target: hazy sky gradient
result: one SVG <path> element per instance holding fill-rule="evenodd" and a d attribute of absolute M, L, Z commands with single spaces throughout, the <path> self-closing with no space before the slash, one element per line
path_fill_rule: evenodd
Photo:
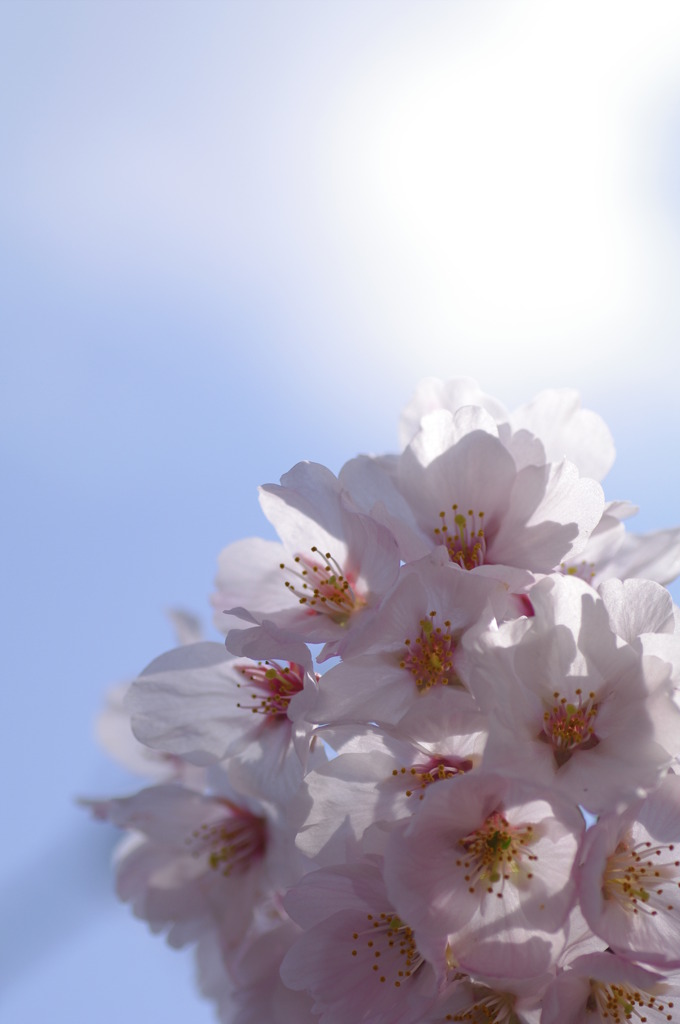
<path fill-rule="evenodd" d="M 680 523 L 677 463 L 680 295 L 680 7 L 676 3 L 416 2 L 226 2 L 9 0 L 0 6 L 1 125 L 0 296 L 4 330 L 1 387 L 6 682 L 2 689 L 8 839 L 0 851 L 4 949 L 0 1012 L 12 1023 L 182 1024 L 213 1019 L 191 990 L 191 966 L 114 903 L 108 857 L 115 837 L 73 805 L 75 795 L 118 794 L 136 785 L 97 749 L 91 727 L 107 686 L 136 672 L 174 641 L 163 608 L 184 605 L 205 616 L 218 550 L 241 536 L 267 532 L 255 491 L 304 458 L 337 468 L 357 451 L 395 448 L 397 414 L 421 376 L 468 374 L 511 407 L 545 386 L 573 386 L 610 422 L 620 454 L 606 493 L 641 503 L 640 530 Z"/>

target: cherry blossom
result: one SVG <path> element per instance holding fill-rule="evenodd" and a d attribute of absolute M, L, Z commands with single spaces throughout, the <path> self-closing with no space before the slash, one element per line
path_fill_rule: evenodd
<path fill-rule="evenodd" d="M 386 876 L 388 891 L 400 916 L 410 921 L 424 954 L 446 940 L 458 960 L 464 955 L 466 966 L 473 967 L 489 954 L 485 944 L 492 946 L 500 960 L 507 959 L 509 949 L 539 934 L 532 974 L 545 969 L 544 957 L 575 903 L 574 867 L 584 822 L 575 807 L 534 783 L 509 780 L 497 775 L 471 772 L 430 788 L 410 820 L 392 832 L 386 855 Z"/>
<path fill-rule="evenodd" d="M 495 771 L 504 766 L 514 774 L 533 779 L 538 772 L 550 778 L 554 789 L 595 813 L 653 787 L 669 764 L 673 752 L 662 745 L 671 724 L 676 731 L 680 722 L 672 701 L 669 674 L 659 662 L 645 661 L 639 652 L 614 634 L 606 607 L 587 584 L 575 578 L 555 576 L 537 583 L 530 594 L 535 614 L 530 620 L 511 622 L 483 636 L 468 666 L 472 689 L 489 715 L 489 737 L 484 764 Z M 504 704 L 501 695 L 511 689 L 514 699 Z"/>
<path fill-rule="evenodd" d="M 600 936 L 619 954 L 653 966 L 680 967 L 680 776 L 670 774 L 644 799 L 636 802 L 620 815 L 604 815 L 590 831 L 583 846 L 580 876 L 581 903 L 584 915 L 595 933 Z"/>
<path fill-rule="evenodd" d="M 443 946 L 436 966 L 426 961 L 418 949 L 411 926 L 396 913 L 387 896 L 378 863 L 367 859 L 336 868 L 318 871 L 306 876 L 289 893 L 284 902 L 289 913 L 305 930 L 283 959 L 281 973 L 285 984 L 294 989 L 306 989 L 312 993 L 320 1024 L 342 1024 L 349 1020 L 369 1020 L 375 1024 L 416 1024 L 433 1003 L 438 990 L 437 969 L 445 964 Z"/>
<path fill-rule="evenodd" d="M 147 920 L 154 931 L 167 930 L 169 943 L 179 946 L 196 940 L 204 929 L 211 926 L 217 913 L 223 918 L 225 940 L 233 946 L 242 939 L 251 923 L 257 898 L 272 885 L 268 877 L 266 853 L 271 841 L 269 824 L 265 816 L 227 798 L 209 797 L 177 786 L 159 785 L 128 798 L 92 803 L 94 815 L 136 833 L 135 841 L 122 848 L 117 859 L 118 891 L 122 899 L 131 901 L 136 915 Z"/>
<path fill-rule="evenodd" d="M 267 621 L 308 642 L 326 644 L 325 655 L 335 654 L 344 635 L 379 599 L 395 579 L 399 563 L 396 544 L 388 530 L 356 508 L 330 470 L 313 463 L 300 463 L 282 478 L 281 484 L 261 487 L 260 500 L 264 511 L 282 539 L 282 544 L 256 539 L 236 542 L 220 554 L 216 594 L 213 599 L 219 627 L 220 612 L 228 613 L 231 628 L 234 616 L 256 628 Z M 230 644 L 233 654 L 242 652 Z"/>
<path fill-rule="evenodd" d="M 449 381 L 423 380 L 401 418 L 401 451 L 349 459 L 337 477 L 323 465 L 302 462 L 260 492 L 261 507 L 281 540 L 239 540 L 221 552 L 213 608 L 224 643 L 204 639 L 193 616 L 173 614 L 179 644 L 110 695 L 98 729 L 110 753 L 151 782 L 129 796 L 83 801 L 95 815 L 123 830 L 114 865 L 119 896 L 173 946 L 195 945 L 200 990 L 213 1002 L 221 1024 L 607 1024 L 680 1022 L 680 786 L 680 611 L 663 585 L 680 570 L 680 528 L 637 536 L 626 529 L 636 507 L 626 500 L 605 500 L 601 482 L 615 456 L 609 429 L 570 389 L 544 391 L 512 412 L 468 378 Z"/>
<path fill-rule="evenodd" d="M 486 738 L 483 715 L 476 713 L 461 713 L 449 708 L 448 713 L 433 715 L 432 728 L 419 730 L 420 740 L 410 736 L 401 728 L 393 735 L 375 727 L 323 730 L 323 734 L 339 756 L 307 773 L 302 802 L 305 815 L 299 824 L 296 840 L 298 847 L 323 866 L 339 862 L 368 843 L 367 830 L 371 830 L 370 842 L 372 851 L 382 853 L 392 822 L 410 817 L 430 786 L 473 770 L 480 762 Z"/>
<path fill-rule="evenodd" d="M 485 567 L 484 573 L 513 581 L 513 573 L 500 573 L 498 566 L 548 573 L 579 551 L 602 516 L 605 504 L 599 483 L 580 475 L 576 466 L 567 460 L 518 463 L 498 435 L 498 429 L 492 417 L 479 407 L 462 407 L 453 414 L 441 409 L 424 416 L 420 429 L 401 455 L 391 464 L 365 459 L 346 464 L 339 477 L 357 500 L 393 531 L 405 561 L 421 557 L 435 546 L 443 545 L 452 561 L 469 570 Z"/>
<path fill-rule="evenodd" d="M 452 1021 L 466 1024 L 539 1024 L 541 998 L 550 980 L 550 976 L 541 976 L 528 982 L 511 978 L 496 979 L 475 974 L 471 976 L 457 969 L 453 973 L 453 979 L 435 1008 L 424 1019 L 423 1024 L 447 1024 Z"/>
<path fill-rule="evenodd" d="M 406 716 L 422 714 L 417 705 L 437 701 L 443 710 L 450 703 L 461 710 L 474 711 L 476 706 L 459 671 L 459 653 L 468 628 L 490 625 L 494 617 L 494 602 L 501 600 L 506 605 L 506 591 L 494 580 L 473 576 L 433 558 L 427 558 L 402 568 L 399 579 L 371 620 L 369 627 L 356 633 L 343 661 L 323 675 L 319 681 L 319 698 L 309 713 L 310 720 L 317 723 L 329 723 L 347 720 L 407 725 Z"/>
<path fill-rule="evenodd" d="M 648 1024 L 666 1024 L 679 1020 L 680 977 L 677 972 L 664 976 L 607 953 L 595 953 L 575 959 L 569 969 L 560 974 L 545 993 L 541 1024 L 626 1024 L 631 1020 Z"/>
<path fill-rule="evenodd" d="M 425 415 L 441 408 L 455 414 L 458 409 L 471 406 L 481 408 L 491 415 L 499 428 L 499 434 L 510 448 L 513 444 L 511 436 L 522 432 L 531 434 L 540 444 L 540 448 L 549 461 L 558 461 L 565 457 L 576 464 L 583 475 L 601 480 L 612 466 L 615 456 L 614 443 L 608 427 L 597 413 L 581 408 L 579 393 L 572 389 L 550 389 L 541 392 L 532 400 L 510 413 L 494 398 L 482 392 L 476 381 L 469 378 L 461 378 L 445 381 L 427 377 L 420 384 L 401 416 L 400 433 L 404 448 L 414 438 Z"/>
<path fill-rule="evenodd" d="M 625 521 L 637 512 L 637 508 L 626 501 L 614 501 L 607 504 L 600 520 L 576 558 L 567 558 L 561 565 L 561 570 L 568 574 L 578 576 L 597 586 L 605 580 L 641 577 L 668 585 L 680 572 L 680 529 L 676 528 L 654 531 L 647 534 L 634 534 L 626 530 Z"/>
<path fill-rule="evenodd" d="M 300 783 L 311 743 L 311 726 L 295 725 L 304 708 L 316 699 L 316 683 L 308 650 L 304 644 L 289 642 L 279 648 L 283 656 L 301 659 L 277 662 L 267 659 L 262 662 L 238 659 L 228 654 L 223 644 L 202 642 L 172 650 L 151 663 L 132 685 L 127 700 L 133 730 L 138 739 L 149 747 L 180 757 L 193 764 L 205 765 L 230 758 L 228 773 L 240 788 L 267 796 L 274 785 L 291 794 Z"/>

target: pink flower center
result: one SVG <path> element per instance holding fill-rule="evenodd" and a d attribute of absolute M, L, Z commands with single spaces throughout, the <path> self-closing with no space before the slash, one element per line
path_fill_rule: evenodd
<path fill-rule="evenodd" d="M 655 916 L 659 913 L 678 911 L 677 893 L 680 861 L 676 856 L 674 844 L 656 845 L 649 840 L 635 843 L 629 835 L 619 842 L 614 853 L 608 858 L 603 876 L 602 893 L 605 900 L 614 900 L 625 910 L 634 914 L 643 913 Z"/>
<path fill-rule="evenodd" d="M 456 866 L 464 868 L 469 893 L 475 893 L 480 885 L 487 893 L 493 893 L 495 884 L 500 883 L 500 890 L 495 893 L 500 898 L 503 894 L 504 883 L 518 874 L 523 866 L 521 860 L 535 862 L 538 858 L 527 849 L 536 838 L 532 825 L 513 826 L 496 810 L 486 820 L 480 828 L 457 841 L 465 854 L 456 861 Z M 532 871 L 525 871 L 523 877 L 530 880 L 533 876 Z"/>
<path fill-rule="evenodd" d="M 396 989 L 411 978 L 425 961 L 418 951 L 414 941 L 412 929 L 391 912 L 378 914 L 367 914 L 368 927 L 360 932 L 354 932 L 352 938 L 356 944 L 351 951 L 351 956 L 364 958 L 370 963 L 371 971 L 380 983 L 386 983 L 389 979 Z"/>
<path fill-rule="evenodd" d="M 349 572 L 343 573 L 341 566 L 328 551 L 324 555 L 314 545 L 311 549 L 314 558 L 300 553 L 294 557 L 295 569 L 288 568 L 284 563 L 280 563 L 280 568 L 289 572 L 294 580 L 285 580 L 285 586 L 297 599 L 299 604 L 306 606 L 310 614 L 324 614 L 338 624 L 345 625 L 352 614 L 364 606 L 367 601 L 356 591 L 356 580 Z"/>
<path fill-rule="evenodd" d="M 433 756 L 423 763 L 413 765 L 408 768 L 393 769 L 392 776 L 406 780 L 409 787 L 404 793 L 408 798 L 415 792 L 422 801 L 426 787 L 435 782 L 451 778 L 472 769 L 473 765 L 472 761 L 451 756 Z"/>
<path fill-rule="evenodd" d="M 187 840 L 194 857 L 206 857 L 209 868 L 228 877 L 232 872 L 243 873 L 251 867 L 253 862 L 261 857 L 266 847 L 266 820 L 226 800 L 221 801 L 230 812 L 229 816 L 212 823 L 206 823 L 195 830 Z"/>
<path fill-rule="evenodd" d="M 406 650 L 401 656 L 400 667 L 408 669 L 414 677 L 417 689 L 421 693 L 427 691 L 436 685 L 451 685 L 463 687 L 454 669 L 454 657 L 456 642 L 451 633 L 451 621 L 445 620 L 442 627 L 435 625 L 436 611 L 431 611 L 428 617 L 420 620 L 421 633 L 414 641 L 405 639 Z"/>
<path fill-rule="evenodd" d="M 560 767 L 567 762 L 575 751 L 591 749 L 600 743 L 593 729 L 599 706 L 596 702 L 596 695 L 592 690 L 585 700 L 581 688 L 576 688 L 575 693 L 575 703 L 560 695 L 558 691 L 553 692 L 554 706 L 544 712 L 543 731 L 540 738 L 552 745 L 556 765 Z"/>
<path fill-rule="evenodd" d="M 586 1011 L 592 1012 L 599 1011 L 601 1019 L 616 1024 L 627 1024 L 634 1018 L 641 1022 L 649 1020 L 646 1012 L 651 1011 L 654 1015 L 652 1019 L 656 1022 L 662 1018 L 669 1022 L 674 1020 L 674 1013 L 667 1012 L 675 1007 L 672 1001 L 660 1001 L 648 991 L 643 991 L 624 983 L 607 983 L 591 979 L 590 992 L 586 1004 Z"/>
<path fill-rule="evenodd" d="M 244 676 L 255 689 L 251 695 L 255 703 L 251 704 L 237 703 L 238 707 L 248 709 L 252 712 L 264 715 L 273 720 L 287 717 L 288 706 L 293 696 L 304 688 L 305 671 L 304 666 L 291 662 L 286 667 L 272 661 L 250 665 L 242 664 L 235 667 Z"/>
<path fill-rule="evenodd" d="M 451 508 L 453 514 L 453 526 L 448 525 L 446 511 L 439 512 L 440 526 L 434 529 L 436 542 L 446 546 L 450 560 L 468 570 L 484 564 L 486 553 L 486 543 L 483 525 L 484 521 L 484 511 L 476 513 L 471 509 L 464 515 L 456 503 Z"/>

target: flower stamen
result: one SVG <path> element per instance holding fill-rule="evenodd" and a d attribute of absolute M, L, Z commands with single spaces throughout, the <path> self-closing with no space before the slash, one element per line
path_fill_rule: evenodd
<path fill-rule="evenodd" d="M 660 1001 L 648 991 L 642 991 L 624 983 L 606 983 L 591 979 L 590 986 L 591 990 L 585 1008 L 591 1012 L 598 1010 L 602 1019 L 607 1020 L 614 1024 L 624 1024 L 636 1019 L 642 1024 L 648 1020 L 645 1011 L 652 1011 L 656 1021 L 662 1014 L 668 1022 L 674 1021 L 674 1013 L 668 1012 L 674 1008 L 673 1001 Z"/>
<path fill-rule="evenodd" d="M 594 691 L 590 691 L 586 699 L 580 687 L 575 692 L 575 702 L 570 701 L 556 690 L 553 694 L 554 704 L 552 709 L 544 711 L 543 722 L 543 731 L 538 737 L 552 746 L 555 762 L 559 768 L 567 762 L 575 751 L 591 749 L 600 742 L 595 733 L 594 724 L 599 708 Z"/>
<path fill-rule="evenodd" d="M 287 717 L 288 706 L 293 696 L 304 688 L 305 670 L 303 666 L 289 661 L 287 668 L 272 660 L 250 665 L 241 663 L 235 667 L 249 682 L 255 689 L 251 695 L 255 704 L 237 704 L 238 708 L 248 709 L 252 712 L 264 715 L 271 720 Z"/>
<path fill-rule="evenodd" d="M 408 798 L 416 792 L 418 799 L 422 800 L 426 788 L 433 783 L 454 777 L 472 769 L 474 764 L 471 760 L 458 758 L 451 756 L 436 755 L 429 758 L 426 762 L 392 770 L 393 777 L 406 779 L 409 787 L 404 793 Z"/>
<path fill-rule="evenodd" d="M 316 546 L 311 546 L 312 557 L 302 554 L 296 555 L 294 559 L 294 569 L 281 562 L 279 567 L 289 573 L 294 579 L 285 581 L 285 586 L 297 599 L 299 604 L 305 605 L 311 614 L 324 614 L 337 624 L 345 625 L 353 613 L 363 607 L 367 601 L 356 591 L 356 580 L 347 572 L 343 573 L 342 568 L 329 551 L 323 555 Z"/>
<path fill-rule="evenodd" d="M 455 527 L 451 528 L 447 522 L 447 514 L 444 510 L 439 513 L 440 525 L 433 530 L 437 543 L 445 546 L 451 561 L 468 570 L 485 564 L 486 544 L 484 529 L 484 511 L 476 512 L 470 508 L 466 514 L 460 513 L 458 504 L 453 504 L 450 510 L 454 513 L 453 522 Z"/>
<path fill-rule="evenodd" d="M 354 932 L 352 937 L 357 945 L 350 950 L 353 957 L 361 956 L 367 958 L 371 966 L 371 972 L 375 974 L 380 983 L 386 983 L 389 975 L 394 987 L 398 988 L 416 973 L 425 962 L 415 944 L 412 929 L 393 913 L 383 911 L 379 914 L 367 914 L 368 927 L 360 932 Z"/>
<path fill-rule="evenodd" d="M 591 583 L 596 573 L 595 563 L 584 560 L 578 563 L 570 563 L 562 562 L 560 566 L 560 570 L 564 575 L 571 576 L 581 579 L 588 583 Z"/>
<path fill-rule="evenodd" d="M 250 867 L 253 861 L 262 856 L 266 846 L 266 820 L 226 800 L 221 801 L 231 813 L 215 822 L 203 824 L 190 835 L 186 841 L 193 857 L 206 857 L 209 868 L 227 877 L 233 872 L 242 873 Z"/>
<path fill-rule="evenodd" d="M 514 1010 L 516 998 L 512 993 L 499 993 L 489 989 L 482 988 L 476 1001 L 464 1009 L 459 1011 L 455 1014 L 447 1014 L 445 1020 L 470 1024 L 520 1024 L 520 1020 Z"/>
<path fill-rule="evenodd" d="M 602 880 L 602 895 L 605 900 L 614 900 L 625 910 L 634 914 L 643 913 L 653 916 L 678 910 L 676 895 L 680 865 L 674 844 L 655 845 L 650 841 L 634 842 L 630 834 L 619 842 L 613 854 L 608 858 Z M 664 853 L 673 859 L 663 859 Z"/>
<path fill-rule="evenodd" d="M 518 875 L 523 868 L 521 861 L 535 862 L 539 858 L 525 849 L 537 839 L 532 825 L 512 826 L 499 811 L 494 811 L 479 829 L 458 840 L 458 845 L 465 851 L 463 856 L 456 860 L 456 866 L 465 870 L 464 878 L 470 893 L 475 893 L 480 884 L 488 894 L 494 892 L 494 886 L 500 883 L 500 890 L 495 893 L 501 899 L 505 882 Z M 525 870 L 524 877 L 530 880 L 533 876 L 533 872 Z"/>
<path fill-rule="evenodd" d="M 463 687 L 454 668 L 454 656 L 456 645 L 456 638 L 451 634 L 451 620 L 445 620 L 442 627 L 435 625 L 436 611 L 431 611 L 427 617 L 420 620 L 421 631 L 414 641 L 408 638 L 404 641 L 406 649 L 401 656 L 400 667 L 408 669 L 414 677 L 418 693 L 426 692 L 436 685 Z"/>

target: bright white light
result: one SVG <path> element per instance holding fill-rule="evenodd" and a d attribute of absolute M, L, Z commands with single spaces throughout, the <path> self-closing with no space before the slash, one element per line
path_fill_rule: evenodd
<path fill-rule="evenodd" d="M 599 362 L 611 374 L 612 354 L 622 365 L 633 325 L 654 323 L 655 284 L 661 264 L 672 258 L 645 191 L 646 114 L 666 99 L 669 83 L 676 85 L 680 40 L 680 5 L 659 5 L 527 3 L 503 6 L 476 5 L 475 18 L 423 42 L 416 34 L 408 62 L 401 49 L 358 79 L 343 111 L 331 159 L 335 172 L 338 216 L 356 273 L 405 336 L 422 337 L 438 346 L 445 363 L 453 343 L 466 338 L 471 347 L 459 355 L 468 370 L 481 341 L 480 370 L 499 359 L 505 374 L 529 356 L 557 372 Z"/>
<path fill-rule="evenodd" d="M 680 368 L 674 339 L 680 326 L 678 224 L 664 225 L 654 188 L 671 109 L 680 96 L 680 4 L 526 0 L 431 2 L 272 4 L 208 5 L 196 22 L 192 5 L 173 5 L 171 18 L 152 5 L 92 7 L 88 32 L 71 5 L 69 76 L 53 54 L 57 71 L 36 66 L 36 96 L 52 95 L 53 104 L 33 103 L 0 206 L 0 212 L 22 239 L 78 282 L 132 281 L 141 291 L 180 292 L 205 308 L 226 309 L 235 295 L 255 295 L 257 307 L 271 310 L 278 336 L 317 362 L 361 356 L 364 373 L 411 380 L 426 373 L 475 375 L 499 393 L 521 378 L 519 397 L 544 384 L 639 380 L 657 361 Z"/>

